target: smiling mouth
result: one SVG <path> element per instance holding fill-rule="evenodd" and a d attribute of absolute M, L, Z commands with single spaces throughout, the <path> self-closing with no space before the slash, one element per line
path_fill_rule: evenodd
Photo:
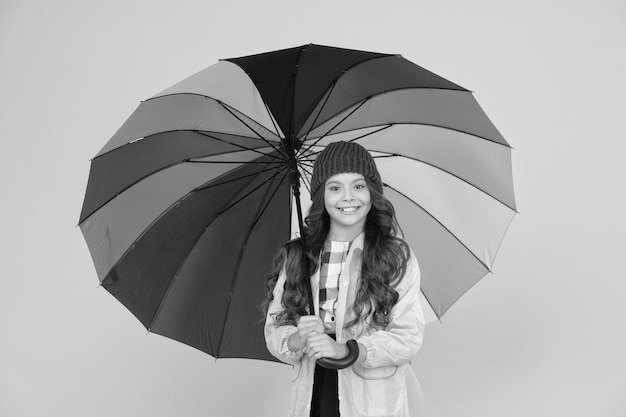
<path fill-rule="evenodd" d="M 338 208 L 338 210 L 344 213 L 352 213 L 359 209 L 361 207 L 359 206 L 357 207 L 352 207 Z"/>

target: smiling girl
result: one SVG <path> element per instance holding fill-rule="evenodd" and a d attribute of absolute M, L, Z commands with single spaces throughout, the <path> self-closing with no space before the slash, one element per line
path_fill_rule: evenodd
<path fill-rule="evenodd" d="M 312 205 L 307 216 L 303 233 L 306 240 L 309 271 L 303 271 L 302 260 L 303 252 L 298 238 L 288 242 L 278 254 L 267 287 L 265 336 L 268 349 L 277 359 L 295 366 L 289 415 L 293 417 L 373 416 L 414 417 L 421 415 L 422 404 L 420 388 L 410 362 L 422 344 L 425 323 L 420 300 L 420 273 L 415 255 L 399 235 L 393 205 L 383 196 L 383 185 L 374 161 L 365 148 L 353 142 L 336 142 L 330 144 L 319 154 L 314 166 L 311 182 Z M 321 358 L 342 359 L 349 353 L 346 343 L 349 339 L 357 341 L 358 359 L 348 368 L 335 370 L 324 368 L 315 362 Z M 310 279 L 315 311 L 308 312 L 305 279 Z"/>

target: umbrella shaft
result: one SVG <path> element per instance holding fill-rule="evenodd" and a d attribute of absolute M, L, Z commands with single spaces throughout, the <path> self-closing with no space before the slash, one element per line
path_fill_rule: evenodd
<path fill-rule="evenodd" d="M 301 203 L 300 199 L 299 182 L 296 182 L 291 184 L 296 203 L 296 207 L 300 234 L 300 239 L 302 250 L 302 266 L 305 273 L 305 286 L 308 297 L 308 304 L 309 314 L 315 314 L 314 310 L 312 289 L 309 274 L 309 262 L 307 252 L 306 240 L 304 234 L 304 226 Z"/>
<path fill-rule="evenodd" d="M 313 301 L 313 297 L 309 274 L 309 265 L 306 242 L 304 234 L 304 226 L 300 196 L 300 181 L 295 148 L 299 142 L 292 137 L 291 139 L 283 139 L 283 145 L 290 163 L 290 174 L 292 191 L 295 198 L 299 229 L 300 233 L 300 239 L 302 251 L 302 266 L 305 273 L 305 286 L 308 296 L 308 304 L 309 314 L 315 314 Z"/>

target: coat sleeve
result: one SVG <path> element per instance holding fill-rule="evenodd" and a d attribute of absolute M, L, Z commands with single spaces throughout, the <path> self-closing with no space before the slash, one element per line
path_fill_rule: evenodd
<path fill-rule="evenodd" d="M 412 251 L 404 276 L 396 288 L 399 294 L 398 301 L 391 311 L 389 325 L 385 329 L 376 331 L 356 340 L 366 348 L 366 359 L 360 364 L 365 368 L 374 368 L 393 365 L 398 366 L 409 362 L 417 353 L 422 344 L 425 326 L 425 321 L 420 298 L 420 272 L 416 257 Z"/>
<path fill-rule="evenodd" d="M 294 365 L 301 361 L 303 354 L 302 350 L 295 352 L 290 350 L 287 346 L 287 341 L 290 335 L 296 332 L 297 328 L 292 325 L 277 325 L 275 321 L 275 314 L 283 310 L 281 302 L 283 294 L 286 277 L 284 269 L 279 276 L 273 291 L 273 299 L 269 305 L 265 323 L 264 332 L 266 345 L 270 353 L 279 360 L 286 363 Z"/>

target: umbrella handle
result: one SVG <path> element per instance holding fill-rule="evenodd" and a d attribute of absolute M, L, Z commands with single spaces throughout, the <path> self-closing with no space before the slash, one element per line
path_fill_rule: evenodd
<path fill-rule="evenodd" d="M 348 367 L 355 363 L 358 358 L 359 354 L 359 350 L 358 345 L 356 341 L 350 338 L 346 343 L 348 349 L 348 353 L 343 359 L 322 358 L 316 361 L 319 365 L 327 369 L 334 369 L 334 370 L 347 368 Z"/>

